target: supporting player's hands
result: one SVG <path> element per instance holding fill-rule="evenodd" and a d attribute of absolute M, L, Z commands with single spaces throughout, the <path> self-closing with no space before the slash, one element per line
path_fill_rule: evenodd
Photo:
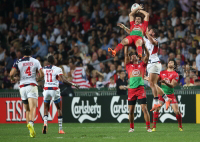
<path fill-rule="evenodd" d="M 160 82 L 165 84 L 167 81 L 168 80 L 164 79 L 160 81 Z"/>
<path fill-rule="evenodd" d="M 121 23 L 117 23 L 117 26 L 123 29 L 125 29 L 125 25 Z"/>
<path fill-rule="evenodd" d="M 77 84 L 73 84 L 75 83 L 71 84 L 78 89 L 79 89 L 80 86 Z"/>
<path fill-rule="evenodd" d="M 140 4 L 138 8 L 138 10 L 140 10 L 144 9 L 143 4 Z"/>
<path fill-rule="evenodd" d="M 144 79 L 145 80 L 149 81 L 149 77 L 147 76 L 145 76 Z"/>

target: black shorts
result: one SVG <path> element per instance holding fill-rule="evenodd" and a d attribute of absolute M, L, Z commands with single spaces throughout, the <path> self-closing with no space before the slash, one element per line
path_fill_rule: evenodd
<path fill-rule="evenodd" d="M 147 102 L 146 98 L 141 98 L 143 99 L 138 99 L 138 104 L 147 104 Z M 136 100 L 132 100 L 134 101 L 128 101 L 128 105 L 135 105 L 136 104 Z"/>

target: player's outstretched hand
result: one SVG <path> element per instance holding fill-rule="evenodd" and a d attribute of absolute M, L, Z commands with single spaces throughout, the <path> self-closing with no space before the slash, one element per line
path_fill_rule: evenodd
<path fill-rule="evenodd" d="M 162 83 L 166 83 L 166 80 L 161 80 L 160 82 Z"/>
<path fill-rule="evenodd" d="M 124 24 L 120 23 L 117 23 L 117 26 L 123 29 L 124 29 L 125 25 L 124 27 Z"/>
<path fill-rule="evenodd" d="M 145 80 L 149 81 L 149 77 L 147 76 L 145 76 L 144 79 Z"/>
<path fill-rule="evenodd" d="M 144 9 L 143 4 L 140 4 L 138 8 L 140 9 L 138 10 L 140 10 Z"/>
<path fill-rule="evenodd" d="M 74 84 L 74 88 L 75 86 L 78 90 L 80 86 L 78 84 Z"/>

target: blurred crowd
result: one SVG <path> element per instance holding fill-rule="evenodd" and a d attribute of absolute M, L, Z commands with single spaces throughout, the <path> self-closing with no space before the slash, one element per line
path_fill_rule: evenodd
<path fill-rule="evenodd" d="M 128 14 L 133 3 L 144 4 L 144 10 L 150 13 L 149 28 L 155 28 L 159 29 L 159 35 L 158 39 L 160 46 L 159 55 L 162 65 L 162 70 L 166 70 L 168 59 L 175 58 L 178 65 L 176 69 L 180 76 L 180 85 L 191 86 L 199 86 L 200 84 L 200 4 L 199 0 L 108 0 L 31 0 L 27 1 L 17 0 L 0 0 L 0 80 L 2 88 L 18 88 L 18 82 L 10 82 L 9 73 L 14 63 L 23 56 L 22 48 L 29 45 L 32 49 L 32 56 L 40 61 L 42 66 L 48 66 L 47 57 L 53 54 L 56 60 L 55 65 L 60 66 L 70 81 L 78 83 L 86 88 L 98 88 L 107 87 L 114 88 L 119 77 L 127 79 L 124 74 L 124 61 L 123 50 L 113 59 L 107 52 L 108 47 L 115 48 L 118 43 L 127 35 L 124 30 L 117 27 L 117 23 L 122 23 L 129 27 L 129 19 Z M 81 68 L 81 77 L 85 82 L 78 77 L 79 72 L 75 74 L 76 68 Z M 135 52 L 135 47 L 129 47 L 129 51 Z"/>

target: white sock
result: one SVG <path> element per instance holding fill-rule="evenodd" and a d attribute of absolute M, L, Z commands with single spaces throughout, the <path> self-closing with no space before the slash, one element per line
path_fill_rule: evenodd
<path fill-rule="evenodd" d="M 59 130 L 62 130 L 62 116 L 59 116 L 58 118 Z"/>
<path fill-rule="evenodd" d="M 33 121 L 29 121 L 29 124 L 33 126 L 34 126 L 34 122 Z"/>
<path fill-rule="evenodd" d="M 158 104 L 159 102 L 158 101 L 158 97 L 154 97 L 154 104 Z"/>
<path fill-rule="evenodd" d="M 44 121 L 44 125 L 48 126 L 47 125 L 48 119 L 48 115 L 46 115 L 43 117 Z"/>
<path fill-rule="evenodd" d="M 162 98 L 166 101 L 165 102 L 169 100 L 169 99 L 165 93 L 163 96 L 162 94 Z"/>

